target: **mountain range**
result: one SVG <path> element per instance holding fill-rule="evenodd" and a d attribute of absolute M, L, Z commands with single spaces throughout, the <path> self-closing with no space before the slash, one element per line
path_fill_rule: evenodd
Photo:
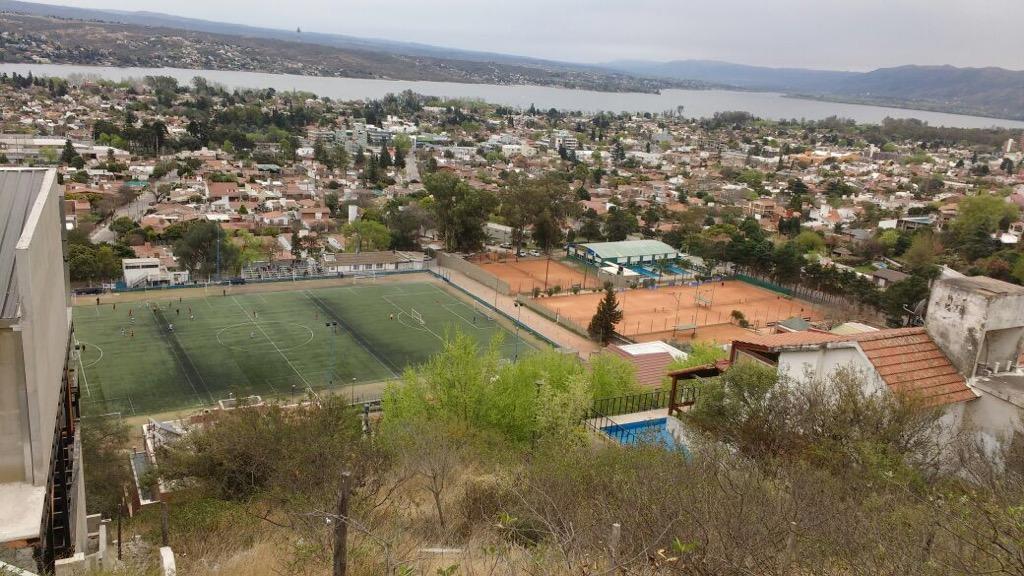
<path fill-rule="evenodd" d="M 141 39 L 146 34 L 158 36 L 186 30 L 192 40 L 217 44 L 234 43 L 241 53 L 253 52 L 260 71 L 288 71 L 292 73 L 325 73 L 338 76 L 511 84 L 528 83 L 618 91 L 654 91 L 666 88 L 704 88 L 717 87 L 780 92 L 797 96 L 1024 120 L 1024 72 L 993 67 L 975 68 L 907 65 L 864 72 L 764 67 L 709 60 L 681 60 L 665 62 L 629 60 L 592 64 L 574 63 L 384 39 L 363 38 L 348 35 L 257 27 L 156 13 L 91 9 L 8 0 L 0 0 L 0 11 L 13 14 L 87 21 L 92 27 L 113 24 L 130 27 Z M 176 65 L 176 61 L 158 58 L 162 50 L 141 50 L 126 64 L 127 55 L 112 55 L 106 64 L 145 66 L 147 57 L 154 57 L 153 65 Z M 58 40 L 67 43 L 81 42 L 90 48 L 88 40 L 64 30 Z M 256 64 L 230 62 L 231 69 L 255 69 Z M 44 27 L 44 34 L 58 34 L 54 26 Z M 217 67 L 220 63 L 215 57 L 206 64 Z M 23 21 L 10 24 L 14 27 L 28 27 Z M 292 67 L 285 58 L 298 62 Z"/>
<path fill-rule="evenodd" d="M 887 104 L 934 109 L 1024 120 L 1024 72 L 994 67 L 978 68 L 961 68 L 950 66 L 902 66 L 862 72 L 762 67 L 707 60 L 681 60 L 666 62 L 640 61 L 621 61 L 605 63 L 602 67 L 626 73 L 656 78 L 693 80 L 753 90 L 764 90 L 876 104 Z"/>

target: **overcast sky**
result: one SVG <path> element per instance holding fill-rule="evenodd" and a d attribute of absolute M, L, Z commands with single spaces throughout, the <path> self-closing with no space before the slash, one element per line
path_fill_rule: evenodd
<path fill-rule="evenodd" d="M 581 62 L 599 62 L 622 59 L 714 59 L 757 65 L 862 70 L 906 64 L 951 64 L 961 66 L 996 66 L 1024 70 L 1024 0 L 517 0 L 513 2 L 474 0 L 44 0 L 49 3 L 82 7 L 149 11 L 258 26 L 345 34 Z"/>

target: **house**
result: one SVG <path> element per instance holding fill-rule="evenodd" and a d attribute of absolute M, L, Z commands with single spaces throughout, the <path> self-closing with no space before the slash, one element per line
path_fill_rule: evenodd
<path fill-rule="evenodd" d="M 733 365 L 741 362 L 752 361 L 778 368 L 779 374 L 797 381 L 805 379 L 810 375 L 825 377 L 844 367 L 851 367 L 864 376 L 869 387 L 913 394 L 929 404 L 947 404 L 963 402 L 977 397 L 954 365 L 922 327 L 914 327 L 849 334 L 836 334 L 824 332 L 801 332 L 783 333 L 767 336 L 752 336 L 733 342 L 730 360 Z"/>
<path fill-rule="evenodd" d="M 899 218 L 897 225 L 897 229 L 901 231 L 913 231 L 921 229 L 932 229 L 938 219 L 934 214 L 929 215 L 919 216 L 908 216 Z"/>
<path fill-rule="evenodd" d="M 1024 287 L 985 277 L 967 277 L 948 272 L 933 284 L 923 327 L 876 330 L 846 330 L 830 333 L 812 331 L 750 336 L 733 342 L 729 363 L 755 362 L 777 368 L 779 373 L 799 383 L 813 377 L 826 377 L 842 368 L 852 369 L 863 377 L 867 390 L 884 390 L 911 395 L 928 405 L 939 407 L 944 411 L 942 424 L 945 430 L 970 432 L 993 452 L 1016 434 L 1024 432 L 1024 372 L 1021 368 L 1024 351 Z"/>
<path fill-rule="evenodd" d="M 884 289 L 895 283 L 908 279 L 910 275 L 899 271 L 885 268 L 875 270 L 871 275 L 873 283 L 880 288 Z"/>
<path fill-rule="evenodd" d="M 207 192 L 207 198 L 212 202 L 224 200 L 228 202 L 236 202 L 241 200 L 241 192 L 235 182 L 209 182 L 206 184 Z"/>

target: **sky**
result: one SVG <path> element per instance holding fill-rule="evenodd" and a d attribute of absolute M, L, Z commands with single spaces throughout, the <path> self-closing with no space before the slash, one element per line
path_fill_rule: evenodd
<path fill-rule="evenodd" d="M 510 3 L 482 0 L 169 0 L 43 0 L 47 3 L 90 8 L 150 11 L 254 26 L 334 33 L 577 62 L 605 62 L 615 60 L 646 60 L 707 59 L 755 65 L 846 70 L 863 70 L 908 64 L 950 64 L 958 66 L 997 66 L 1017 70 L 1024 69 L 1024 0 L 587 0 L 518 0 Z"/>

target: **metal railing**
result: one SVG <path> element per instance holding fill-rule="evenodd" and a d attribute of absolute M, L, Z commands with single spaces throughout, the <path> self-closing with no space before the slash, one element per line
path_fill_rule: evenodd
<path fill-rule="evenodd" d="M 603 435 L 616 441 L 621 444 L 637 444 L 639 439 L 637 432 L 617 423 L 607 416 L 602 414 L 595 414 L 592 412 L 590 418 L 584 419 L 584 425 L 600 435 Z"/>
<path fill-rule="evenodd" d="M 614 416 L 627 413 L 639 412 L 669 407 L 670 391 L 660 389 L 652 391 L 594 400 L 591 410 L 591 414 L 599 414 L 605 416 Z"/>

